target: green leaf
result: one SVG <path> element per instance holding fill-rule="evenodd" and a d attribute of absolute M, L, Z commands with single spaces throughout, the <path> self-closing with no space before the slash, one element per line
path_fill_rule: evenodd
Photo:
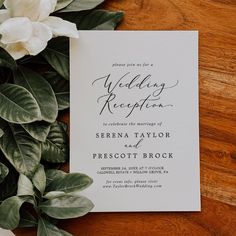
<path fill-rule="evenodd" d="M 37 221 L 35 217 L 22 207 L 20 210 L 20 220 L 19 227 L 36 227 L 37 225 Z"/>
<path fill-rule="evenodd" d="M 57 3 L 55 10 L 56 11 L 60 10 L 66 7 L 75 0 L 58 0 Z"/>
<path fill-rule="evenodd" d="M 3 84 L 1 85 L 0 86 L 0 117 L 7 121 L 11 122 L 12 123 L 29 123 L 41 119 L 40 110 L 38 105 L 37 102 L 33 96 L 29 91 L 22 87 L 14 84 Z"/>
<path fill-rule="evenodd" d="M 2 203 L 0 206 L 0 227 L 4 228 L 5 229 L 11 230 L 15 229 L 18 225 L 20 220 L 20 214 L 19 212 L 21 207 L 23 203 L 29 199 L 28 197 L 24 197 L 14 196 L 12 197 L 11 197 L 2 202 Z"/>
<path fill-rule="evenodd" d="M 43 198 L 48 199 L 52 199 L 56 198 L 67 195 L 63 192 L 61 191 L 52 191 L 50 192 L 49 192 L 43 196 Z"/>
<path fill-rule="evenodd" d="M 60 36 L 61 37 L 57 37 L 50 40 L 48 44 L 48 47 L 55 50 L 59 50 L 57 49 L 60 48 L 60 52 L 66 55 L 69 55 L 69 39 L 68 37 Z"/>
<path fill-rule="evenodd" d="M 79 217 L 84 215 L 88 213 L 93 207 L 94 206 L 92 202 L 88 199 L 84 197 L 80 196 L 72 196 L 66 195 L 68 196 L 64 196 L 45 201 L 40 204 L 39 203 L 39 208 L 45 213 L 51 217 L 58 219 L 66 219 Z"/>
<path fill-rule="evenodd" d="M 20 174 L 18 182 L 18 185 L 17 196 L 23 196 L 25 195 L 34 196 L 33 184 L 32 183 L 30 179 L 26 176 L 22 174 Z"/>
<path fill-rule="evenodd" d="M 68 129 L 68 125 L 66 123 L 59 121 L 57 122 L 61 125 L 65 132 L 67 132 Z"/>
<path fill-rule="evenodd" d="M 54 49 L 47 47 L 41 54 L 50 65 L 64 78 L 68 80 L 69 80 L 69 55 L 67 54 L 62 54 L 64 53 L 60 51 L 60 48 L 56 49 Z"/>
<path fill-rule="evenodd" d="M 4 133 L 2 129 L 0 129 L 0 139 L 4 134 Z"/>
<path fill-rule="evenodd" d="M 62 236 L 73 236 L 73 235 L 66 231 L 60 229 L 60 232 Z"/>
<path fill-rule="evenodd" d="M 46 175 L 46 186 L 48 186 L 51 182 L 57 178 L 59 178 L 67 174 L 66 172 L 60 170 L 54 169 L 49 169 L 45 171 Z"/>
<path fill-rule="evenodd" d="M 9 81 L 10 81 L 10 80 L 12 77 L 12 70 L 8 68 L 5 68 L 0 66 L 0 84 L 3 84 Z"/>
<path fill-rule="evenodd" d="M 23 124 L 21 125 L 25 131 L 35 139 L 42 142 L 45 142 L 50 130 L 50 125 L 52 125 L 43 121 L 36 121 L 36 122 L 25 124 Z"/>
<path fill-rule="evenodd" d="M 103 0 L 75 0 L 64 9 L 61 11 L 63 12 L 78 11 L 89 10 L 94 8 L 103 2 L 105 1 Z"/>
<path fill-rule="evenodd" d="M 65 231 L 58 229 L 56 226 L 52 224 L 48 221 L 42 218 L 39 218 L 37 234 L 37 236 L 72 236 L 72 235 Z"/>
<path fill-rule="evenodd" d="M 116 13 L 118 14 L 114 15 L 114 19 L 113 17 L 112 19 L 107 21 L 102 24 L 101 24 L 96 27 L 92 29 L 94 30 L 114 30 L 119 23 L 122 19 L 123 17 L 123 13 Z"/>
<path fill-rule="evenodd" d="M 45 190 L 46 184 L 46 176 L 43 165 L 40 164 L 37 169 L 32 179 L 34 185 L 40 192 L 42 196 Z"/>
<path fill-rule="evenodd" d="M 4 130 L 4 135 L 0 139 L 0 148 L 5 155 L 8 160 L 14 167 L 18 172 L 23 174 L 27 176 L 31 176 L 35 171 L 40 161 L 41 153 L 41 147 L 40 142 L 32 138 L 21 126 L 12 124 L 8 124 L 2 120 L 0 120 L 0 128 Z"/>
<path fill-rule="evenodd" d="M 91 178 L 84 174 L 76 173 L 71 173 L 62 176 L 55 179 L 47 186 L 46 191 L 46 192 L 55 191 L 61 191 L 66 193 L 70 193 L 84 190 L 86 188 L 91 185 L 93 181 L 92 180 Z"/>
<path fill-rule="evenodd" d="M 33 56 L 27 55 L 20 59 L 18 59 L 17 64 L 20 65 L 28 65 L 26 66 L 30 68 L 33 64 L 40 64 L 41 66 L 46 65 L 47 65 L 47 64 L 43 58 L 38 54 L 39 55 Z"/>
<path fill-rule="evenodd" d="M 0 182 L 0 202 L 12 196 L 16 195 L 17 191 L 17 184 L 19 176 L 18 172 L 16 171 L 3 155 L 1 151 L 0 153 L 0 159 L 1 163 L 2 163 L 9 169 L 9 173 L 8 174 L 5 178 L 1 184 Z"/>
<path fill-rule="evenodd" d="M 52 78 L 47 79 L 50 84 L 52 87 L 56 97 L 58 105 L 58 109 L 61 110 L 63 110 L 69 108 L 70 104 L 70 96 L 69 81 L 66 80 L 57 75 L 54 77 L 50 77 Z"/>
<path fill-rule="evenodd" d="M 0 7 L 2 7 L 4 0 L 0 0 Z"/>
<path fill-rule="evenodd" d="M 2 183 L 7 175 L 8 175 L 9 171 L 10 170 L 6 167 L 8 166 L 6 166 L 2 163 L 0 161 L 0 183 Z"/>
<path fill-rule="evenodd" d="M 46 140 L 42 145 L 42 159 L 43 159 L 49 162 L 56 163 L 62 163 L 66 161 L 68 159 L 69 155 L 68 138 L 66 133 L 60 123 L 56 122 L 51 125 L 50 131 Z"/>
<path fill-rule="evenodd" d="M 53 90 L 48 82 L 39 74 L 33 71 L 23 67 L 19 67 L 19 69 L 14 72 L 14 79 L 15 83 L 25 88 L 33 95 L 37 102 L 40 109 L 42 119 L 47 122 L 51 123 L 55 121 L 58 114 L 57 103 Z"/>
<path fill-rule="evenodd" d="M 90 11 L 74 12 L 59 14 L 63 16 L 63 19 L 76 23 L 78 29 L 81 30 L 113 30 L 118 24 L 122 19 L 124 14 L 121 12 L 113 12 L 105 10 L 94 10 Z"/>
<path fill-rule="evenodd" d="M 0 66 L 5 67 L 6 67 L 13 70 L 16 69 L 17 65 L 15 61 L 8 52 L 1 47 L 0 48 Z M 2 3 L 2 1 L 0 1 L 0 6 Z"/>

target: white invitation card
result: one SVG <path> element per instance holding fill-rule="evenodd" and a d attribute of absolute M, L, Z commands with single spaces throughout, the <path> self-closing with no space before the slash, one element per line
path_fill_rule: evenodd
<path fill-rule="evenodd" d="M 199 142 L 198 83 L 198 32 L 194 31 L 80 31 L 80 39 L 71 39 L 70 52 L 71 76 L 71 139 L 70 168 L 71 172 L 82 172 L 93 178 L 93 185 L 81 193 L 95 203 L 94 212 L 149 211 L 200 211 Z"/>

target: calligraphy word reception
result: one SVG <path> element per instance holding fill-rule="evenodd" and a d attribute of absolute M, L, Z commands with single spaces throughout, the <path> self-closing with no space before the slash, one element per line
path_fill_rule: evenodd
<path fill-rule="evenodd" d="M 69 108 L 69 38 L 79 38 L 78 30 L 113 30 L 123 17 L 123 13 L 97 9 L 93 9 L 105 0 L 0 0 L 0 124 L 0 227 L 7 230 L 12 230 L 18 227 L 37 227 L 37 235 L 72 235 L 56 227 L 58 219 L 68 219 L 83 216 L 93 208 L 93 204 L 88 198 L 81 196 L 79 192 L 90 186 L 93 181 L 87 174 L 76 173 L 69 174 L 59 169 L 62 164 L 69 161 L 69 148 L 67 130 L 67 125 L 56 120 L 61 111 Z"/>

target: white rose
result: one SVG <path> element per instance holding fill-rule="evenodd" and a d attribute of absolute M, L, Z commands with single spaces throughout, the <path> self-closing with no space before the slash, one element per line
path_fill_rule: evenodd
<path fill-rule="evenodd" d="M 78 32 L 75 24 L 64 20 L 58 17 L 49 16 L 55 9 L 58 0 L 5 0 L 4 5 L 6 9 L 0 10 L 0 33 L 1 37 L 0 42 L 0 46 L 4 48 L 16 60 L 21 58 L 27 55 L 36 55 L 46 48 L 48 42 L 52 37 L 63 36 L 78 38 Z"/>

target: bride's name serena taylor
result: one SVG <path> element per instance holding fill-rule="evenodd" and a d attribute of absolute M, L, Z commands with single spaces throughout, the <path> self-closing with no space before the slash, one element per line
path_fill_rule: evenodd
<path fill-rule="evenodd" d="M 170 132 L 135 132 L 130 135 L 130 134 L 126 132 L 127 133 L 116 133 L 112 132 L 114 133 L 96 133 L 96 138 L 108 139 L 123 138 L 128 138 L 132 137 L 137 138 L 170 138 Z"/>
<path fill-rule="evenodd" d="M 100 115 L 106 112 L 113 114 L 115 114 L 117 110 L 126 110 L 126 118 L 128 118 L 134 111 L 138 110 L 141 112 L 146 109 L 157 109 L 157 108 L 161 109 L 174 106 L 171 104 L 166 104 L 160 101 L 161 97 L 165 90 L 172 89 L 178 85 L 178 79 L 174 84 L 170 85 L 163 82 L 153 82 L 151 74 L 144 75 L 140 74 L 132 74 L 131 72 L 127 72 L 119 78 L 115 78 L 110 74 L 100 77 L 96 79 L 92 82 L 92 86 L 96 85 L 101 86 L 105 89 L 106 94 L 100 95 L 97 99 L 97 103 L 101 103 Z M 140 90 L 140 98 L 135 101 L 120 101 L 123 96 L 118 96 L 118 91 L 121 89 L 126 89 L 129 93 L 133 90 Z M 149 91 L 144 94 L 144 90 Z"/>

